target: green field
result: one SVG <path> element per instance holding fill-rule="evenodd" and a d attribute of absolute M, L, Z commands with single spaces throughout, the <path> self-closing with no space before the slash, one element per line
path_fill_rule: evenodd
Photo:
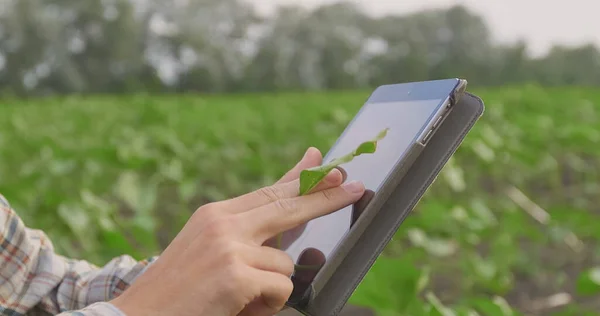
<path fill-rule="evenodd" d="M 300 158 L 309 145 L 326 151 L 368 95 L 369 91 L 328 93 L 212 96 L 171 96 L 81 97 L 0 101 L 0 192 L 6 196 L 28 225 L 46 230 L 61 253 L 102 264 L 112 257 L 126 252 L 140 258 L 152 255 L 165 246 L 196 208 L 204 203 L 238 195 L 275 181 Z M 543 89 L 531 86 L 474 91 L 486 102 L 486 112 L 351 299 L 353 303 L 373 307 L 382 315 L 476 315 L 511 315 L 508 308 L 525 315 L 598 315 L 600 306 L 600 92 L 582 88 Z"/>

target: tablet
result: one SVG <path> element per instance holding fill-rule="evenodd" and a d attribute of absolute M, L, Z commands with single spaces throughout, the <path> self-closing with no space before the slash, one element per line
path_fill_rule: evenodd
<path fill-rule="evenodd" d="M 381 86 L 373 92 L 325 157 L 325 162 L 348 153 L 362 142 L 371 138 L 383 128 L 389 129 L 386 137 L 378 142 L 376 153 L 357 157 L 343 166 L 349 180 L 361 180 L 368 190 L 360 201 L 353 205 L 306 223 L 292 241 L 285 243 L 284 249 L 298 264 L 292 279 L 294 283 L 294 291 L 287 305 L 306 315 L 337 315 L 366 272 L 391 238 L 404 218 L 408 214 L 468 131 L 483 111 L 483 104 L 479 98 L 465 92 L 466 81 L 459 79 L 429 81 Z M 405 182 L 421 169 L 431 173 L 430 177 Z M 423 189 L 414 192 L 412 196 L 406 196 L 403 186 L 415 186 Z M 427 158 L 437 160 L 436 165 L 422 166 Z M 463 128 L 464 134 L 447 130 Z M 401 207 L 402 202 L 416 201 Z M 402 201 L 396 200 L 402 195 Z"/>

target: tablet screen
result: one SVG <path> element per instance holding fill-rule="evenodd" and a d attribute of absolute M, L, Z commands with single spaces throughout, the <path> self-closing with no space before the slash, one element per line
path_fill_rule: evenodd
<path fill-rule="evenodd" d="M 376 152 L 372 154 L 364 154 L 341 166 L 347 173 L 347 181 L 357 180 L 362 181 L 368 191 L 360 202 L 325 216 L 315 219 L 285 235 L 283 239 L 282 247 L 293 259 L 297 265 L 306 266 L 309 270 L 298 270 L 303 268 L 297 266 L 296 277 L 303 277 L 305 282 L 310 283 L 318 270 L 331 255 L 349 230 L 360 210 L 364 209 L 370 200 L 377 192 L 398 163 L 403 159 L 422 130 L 442 103 L 443 99 L 429 99 L 397 102 L 373 103 L 364 105 L 336 143 L 325 157 L 324 162 L 343 156 L 354 150 L 360 143 L 373 139 L 383 128 L 390 128 L 384 140 L 379 141 Z"/>

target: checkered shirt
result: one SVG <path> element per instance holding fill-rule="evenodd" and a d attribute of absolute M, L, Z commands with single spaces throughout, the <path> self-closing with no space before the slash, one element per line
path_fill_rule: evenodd
<path fill-rule="evenodd" d="M 110 303 L 112 299 L 121 294 L 157 257 L 138 262 L 128 255 L 115 258 L 101 268 L 85 261 L 66 258 L 55 253 L 52 243 L 43 232 L 26 227 L 23 222 L 2 195 L 0 195 L 0 315 L 13 316 L 35 316 L 48 315 L 71 316 L 125 316 L 123 312 Z"/>

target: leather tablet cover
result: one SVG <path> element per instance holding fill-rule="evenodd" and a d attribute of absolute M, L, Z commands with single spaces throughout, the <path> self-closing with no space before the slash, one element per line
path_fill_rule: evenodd
<path fill-rule="evenodd" d="M 357 242 L 351 249 L 331 277 L 318 293 L 311 293 L 310 297 L 305 306 L 294 307 L 303 314 L 311 316 L 331 316 L 338 315 L 352 294 L 396 232 L 406 217 L 413 209 L 444 166 L 462 142 L 464 138 L 484 111 L 483 101 L 477 96 L 465 92 L 416 160 L 384 205 L 375 216 Z"/>

